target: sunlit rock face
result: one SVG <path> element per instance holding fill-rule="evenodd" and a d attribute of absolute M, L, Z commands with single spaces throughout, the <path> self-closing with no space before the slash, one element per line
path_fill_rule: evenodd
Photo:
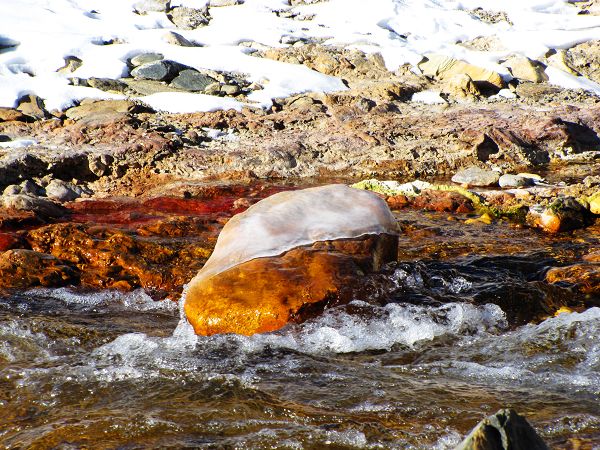
<path fill-rule="evenodd" d="M 198 334 L 237 333 L 246 335 L 275 330 L 289 322 L 302 320 L 329 305 L 351 300 L 353 289 L 365 273 L 378 270 L 382 265 L 397 258 L 397 223 L 384 201 L 374 194 L 342 185 L 329 185 L 322 187 L 279 193 L 257 203 L 243 213 L 235 216 L 225 225 L 219 237 L 214 251 L 204 267 L 190 283 L 186 292 L 185 309 L 186 316 Z"/>

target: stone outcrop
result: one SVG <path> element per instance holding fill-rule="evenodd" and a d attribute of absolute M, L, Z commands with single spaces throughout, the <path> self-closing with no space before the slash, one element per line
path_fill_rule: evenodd
<path fill-rule="evenodd" d="M 377 270 L 386 262 L 395 259 L 397 250 L 396 222 L 384 201 L 373 194 L 339 185 L 329 186 L 276 194 L 250 207 L 247 211 L 232 218 L 222 230 L 213 254 L 203 268 L 188 286 L 185 302 L 186 316 L 198 334 L 208 335 L 229 332 L 248 334 L 275 330 L 294 320 L 303 320 L 312 309 L 322 309 L 329 305 L 348 301 L 362 274 Z"/>
<path fill-rule="evenodd" d="M 513 409 L 503 409 L 485 419 L 478 424 L 471 432 L 454 450 L 548 450 L 547 446 L 526 419 L 518 414 Z"/>

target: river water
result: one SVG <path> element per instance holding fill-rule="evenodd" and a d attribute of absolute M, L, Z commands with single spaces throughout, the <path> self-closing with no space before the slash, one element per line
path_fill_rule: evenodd
<path fill-rule="evenodd" d="M 398 214 L 404 232 L 400 240 L 400 261 L 365 281 L 366 289 L 351 304 L 331 309 L 319 317 L 269 334 L 246 337 L 234 335 L 196 337 L 174 301 L 155 302 L 141 290 L 128 293 L 67 288 L 3 292 L 0 296 L 0 445 L 9 448 L 127 448 L 172 447 L 252 449 L 453 448 L 479 420 L 503 407 L 513 407 L 530 421 L 552 448 L 600 448 L 600 307 L 600 300 L 567 285 L 551 286 L 543 281 L 546 269 L 575 261 L 600 242 L 599 226 L 553 238 L 504 223 L 470 225 L 447 219 L 446 215 L 406 211 Z M 569 299 L 577 311 L 527 323 L 517 306 L 546 298 Z M 508 297 L 515 309 L 503 311 L 500 306 Z"/>

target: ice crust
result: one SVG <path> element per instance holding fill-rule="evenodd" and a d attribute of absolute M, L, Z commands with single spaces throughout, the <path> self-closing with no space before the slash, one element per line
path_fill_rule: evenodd
<path fill-rule="evenodd" d="M 214 251 L 204 266 L 191 283 L 200 282 L 230 268 L 256 258 L 279 255 L 293 248 L 321 241 L 358 237 L 370 234 L 397 234 L 398 230 L 396 220 L 384 200 L 370 192 L 353 188 L 340 184 L 335 184 L 295 191 L 282 192 L 271 196 L 257 203 L 244 212 L 235 216 L 225 225 L 218 238 Z"/>
<path fill-rule="evenodd" d="M 499 62 L 515 53 L 538 59 L 550 49 L 563 49 L 579 43 L 600 38 L 600 16 L 577 15 L 579 10 L 567 0 L 510 0 L 498 3 L 480 0 L 447 1 L 431 0 L 331 0 L 293 7 L 294 11 L 312 19 L 296 20 L 276 15 L 276 11 L 291 9 L 286 0 L 247 0 L 240 5 L 210 8 L 211 20 L 207 26 L 192 30 L 178 30 L 163 13 L 136 14 L 134 5 L 139 0 L 16 0 L 0 2 L 0 40 L 19 44 L 0 52 L 0 106 L 13 107 L 21 96 L 31 93 L 43 97 L 49 110 L 65 108 L 84 98 L 123 98 L 123 96 L 85 87 L 69 85 L 67 77 L 100 77 L 117 78 L 127 75 L 127 59 L 142 52 L 161 52 L 164 56 L 195 68 L 236 72 L 246 75 L 249 81 L 262 83 L 264 89 L 249 94 L 248 103 L 258 107 L 270 107 L 273 99 L 307 91 L 326 92 L 346 89 L 341 79 L 315 72 L 302 65 L 285 63 L 252 56 L 253 49 L 241 44 L 251 44 L 255 47 L 287 47 L 286 40 L 318 40 L 327 45 L 340 45 L 382 55 L 388 69 L 395 70 L 404 64 L 417 65 L 425 54 L 438 53 L 497 71 L 507 79 L 512 76 Z M 235 99 L 201 98 L 200 94 L 182 93 L 176 96 L 148 96 L 139 98 L 156 109 L 172 112 L 208 111 L 231 108 L 239 109 L 245 104 Z M 567 88 L 581 88 L 600 95 L 600 84 L 548 67 L 550 82 Z M 500 51 L 474 51 L 457 44 L 481 36 L 497 36 L 504 49 Z M 477 8 L 506 13 L 510 23 L 504 20 L 489 24 L 470 12 Z M 166 43 L 163 35 L 172 29 L 202 47 L 183 47 Z M 83 59 L 83 65 L 72 74 L 57 73 L 67 55 Z M 206 1 L 179 0 L 171 4 L 200 8 Z"/>

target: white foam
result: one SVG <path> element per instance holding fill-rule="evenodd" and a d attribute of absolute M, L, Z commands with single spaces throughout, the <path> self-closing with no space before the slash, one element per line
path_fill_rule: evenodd
<path fill-rule="evenodd" d="M 44 289 L 37 289 L 25 292 L 25 295 L 33 297 L 43 296 L 59 300 L 71 305 L 77 305 L 86 308 L 108 307 L 126 309 L 134 311 L 175 311 L 179 308 L 177 303 L 169 300 L 157 301 L 153 300 L 143 289 L 139 289 L 129 292 L 108 289 L 99 291 L 84 291 L 66 287 L 67 288 Z"/>

